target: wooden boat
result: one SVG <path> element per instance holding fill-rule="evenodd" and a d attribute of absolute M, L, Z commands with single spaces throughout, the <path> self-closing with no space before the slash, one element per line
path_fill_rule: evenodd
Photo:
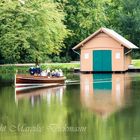
<path fill-rule="evenodd" d="M 15 74 L 15 85 L 16 91 L 26 90 L 38 88 L 49 87 L 59 86 L 64 85 L 66 78 L 67 77 L 62 76 L 64 77 L 55 77 L 39 76 L 25 75 L 21 75 L 17 74 L 16 76 Z"/>
<path fill-rule="evenodd" d="M 29 84 L 38 83 L 59 83 L 64 84 L 64 83 L 66 79 L 67 78 L 63 76 L 61 77 L 53 77 L 43 76 L 39 76 L 25 75 L 16 75 L 16 84 L 23 83 L 21 84 L 26 83 L 31 83 Z"/>

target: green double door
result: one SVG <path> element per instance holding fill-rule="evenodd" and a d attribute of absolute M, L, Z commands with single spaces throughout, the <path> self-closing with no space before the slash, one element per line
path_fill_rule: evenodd
<path fill-rule="evenodd" d="M 110 50 L 94 50 L 93 53 L 93 71 L 112 71 L 112 51 Z"/>

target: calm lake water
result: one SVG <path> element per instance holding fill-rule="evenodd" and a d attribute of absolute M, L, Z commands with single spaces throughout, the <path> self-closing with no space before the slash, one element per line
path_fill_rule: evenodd
<path fill-rule="evenodd" d="M 46 140 L 44 139 L 52 140 L 111 140 L 140 140 L 140 73 L 127 73 L 125 74 L 73 74 L 67 74 L 68 79 L 77 81 L 74 83 L 70 83 L 64 86 L 51 88 L 47 88 L 22 92 L 20 94 L 16 94 L 14 86 L 13 75 L 0 75 L 0 139 L 3 140 L 32 140 Z"/>

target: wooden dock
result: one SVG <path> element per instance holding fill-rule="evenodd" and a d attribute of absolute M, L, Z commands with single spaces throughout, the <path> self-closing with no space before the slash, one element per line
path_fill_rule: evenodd
<path fill-rule="evenodd" d="M 78 72 L 87 74 L 94 73 L 119 73 L 132 72 L 140 72 L 140 68 L 130 68 L 126 71 L 107 71 L 101 72 L 103 71 L 94 72 L 96 71 L 79 71 L 81 70 L 77 68 L 75 69 L 74 70 L 75 73 L 80 73 Z"/>
<path fill-rule="evenodd" d="M 128 72 L 140 72 L 140 68 L 130 68 L 129 67 Z"/>

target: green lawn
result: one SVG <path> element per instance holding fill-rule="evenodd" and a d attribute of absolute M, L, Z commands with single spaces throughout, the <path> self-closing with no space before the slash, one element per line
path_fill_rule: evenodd
<path fill-rule="evenodd" d="M 41 69 L 43 70 L 47 70 L 45 69 L 50 68 L 52 70 L 58 69 L 62 69 L 64 71 L 74 71 L 75 68 L 80 68 L 80 63 L 48 63 L 46 64 L 41 64 Z M 13 64 L 14 65 L 6 65 L 0 66 L 0 73 L 15 73 L 17 71 L 23 73 L 23 72 L 27 72 L 31 66 L 35 66 L 33 65 L 29 65 L 17 66 Z"/>
<path fill-rule="evenodd" d="M 135 59 L 137 60 L 132 60 L 132 64 L 136 67 L 140 67 L 140 59 Z"/>
<path fill-rule="evenodd" d="M 73 71 L 75 67 L 76 68 L 80 68 L 80 63 L 48 63 L 46 64 L 42 64 L 41 66 L 42 70 L 49 68 L 52 69 L 62 69 L 64 71 Z M 22 66 L 17 66 L 13 65 L 9 66 L 11 65 L 8 66 L 4 65 L 5 66 L 0 66 L 0 73 L 15 73 L 17 70 L 22 73 L 25 72 L 27 72 L 31 66 L 24 66 L 26 65 Z M 138 68 L 139 67 L 140 69 L 140 59 L 136 59 L 138 60 L 132 60 L 132 65 L 133 63 L 134 67 Z"/>

